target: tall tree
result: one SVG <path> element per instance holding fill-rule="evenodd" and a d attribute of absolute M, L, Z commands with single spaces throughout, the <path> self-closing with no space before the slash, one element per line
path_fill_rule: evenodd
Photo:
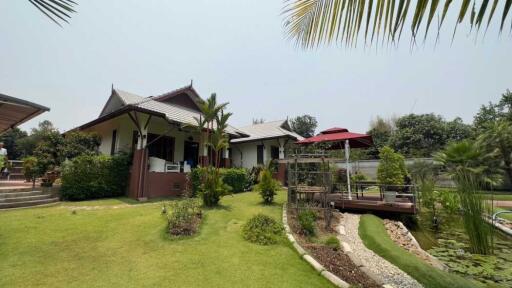
<path fill-rule="evenodd" d="M 289 38 L 293 40 L 300 46 L 306 48 L 313 48 L 321 44 L 343 43 L 350 47 L 358 44 L 358 38 L 362 37 L 365 46 L 380 43 L 399 43 L 404 26 L 409 26 L 411 36 L 410 43 L 414 45 L 420 40 L 426 40 L 429 32 L 437 30 L 435 41 L 439 38 L 439 33 L 445 21 L 446 15 L 450 9 L 456 9 L 457 16 L 455 20 L 454 35 L 459 24 L 464 23 L 470 27 L 472 33 L 478 35 L 482 26 L 486 30 L 492 23 L 493 17 L 498 17 L 499 31 L 503 31 L 512 5 L 512 1 L 508 0 L 501 1 L 495 0 L 463 0 L 459 1 L 447 0 L 443 1 L 435 0 L 376 0 L 286 0 L 283 13 L 285 18 L 284 25 Z M 497 9 L 499 3 L 503 3 L 500 9 Z"/>
<path fill-rule="evenodd" d="M 473 125 L 479 134 L 484 131 L 498 121 L 503 120 L 512 122 L 512 92 L 507 89 L 505 93 L 503 93 L 498 103 L 494 103 L 490 102 L 486 105 L 482 105 L 479 111 L 474 117 Z"/>
<path fill-rule="evenodd" d="M 295 117 L 295 118 L 290 119 L 290 125 L 292 130 L 296 133 L 306 138 L 311 137 L 315 135 L 315 131 L 317 127 L 318 123 L 315 117 L 314 117 L 310 115 L 306 114 L 304 115 Z"/>
<path fill-rule="evenodd" d="M 478 142 L 481 147 L 490 153 L 494 153 L 498 155 L 499 158 L 503 165 L 495 165 L 498 167 L 502 167 L 508 178 L 512 182 L 512 123 L 508 121 L 504 120 L 500 120 L 491 124 L 478 138 Z"/>
<path fill-rule="evenodd" d="M 456 117 L 454 120 L 446 122 L 447 136 L 447 137 L 448 142 L 456 142 L 464 140 L 473 137 L 473 128 L 471 125 L 464 123 L 460 117 Z"/>
<path fill-rule="evenodd" d="M 378 115 L 375 119 L 370 122 L 370 129 L 367 134 L 372 136 L 373 142 L 373 146 L 369 148 L 367 152 L 370 157 L 375 159 L 378 158 L 380 149 L 389 144 L 389 140 L 393 132 L 396 128 L 396 123 L 395 125 L 396 120 L 395 118 L 385 119 L 379 116 Z"/>
<path fill-rule="evenodd" d="M 16 127 L 6 132 L 0 136 L 0 142 L 4 142 L 4 148 L 7 149 L 9 159 L 14 160 L 20 159 L 25 155 L 23 150 L 19 148 L 18 142 L 25 138 L 28 136 L 27 132 L 23 131 Z"/>
<path fill-rule="evenodd" d="M 430 157 L 435 152 L 444 147 L 448 140 L 446 123 L 441 116 L 432 114 L 410 114 L 400 117 L 396 122 L 396 130 L 393 134 L 390 140 L 390 143 L 393 148 L 403 154 L 408 156 L 423 157 Z"/>

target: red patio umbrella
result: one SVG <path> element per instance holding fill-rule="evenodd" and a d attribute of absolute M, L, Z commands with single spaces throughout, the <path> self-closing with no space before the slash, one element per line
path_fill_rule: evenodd
<path fill-rule="evenodd" d="M 350 148 L 367 148 L 373 145 L 372 137 L 369 135 L 349 132 L 348 129 L 344 128 L 334 127 L 321 132 L 317 135 L 312 137 L 307 138 L 297 142 L 296 143 L 300 145 L 309 145 L 319 143 L 327 143 L 330 145 L 326 148 L 331 150 L 340 149 L 345 149 L 345 153 L 347 173 L 347 183 L 349 195 L 349 199 L 351 199 L 350 172 L 349 160 L 350 154 Z"/>
<path fill-rule="evenodd" d="M 328 143 L 332 144 L 327 149 L 343 149 L 347 139 L 351 148 L 367 148 L 373 145 L 372 137 L 370 135 L 350 132 L 345 128 L 334 127 L 320 132 L 318 135 L 312 137 L 306 138 L 295 143 L 302 145 L 307 145 L 319 143 Z"/>

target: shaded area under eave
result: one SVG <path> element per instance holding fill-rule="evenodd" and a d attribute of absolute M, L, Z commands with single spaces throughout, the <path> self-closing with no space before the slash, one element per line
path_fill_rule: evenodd
<path fill-rule="evenodd" d="M 42 113 L 50 110 L 49 108 L 38 104 L 3 94 L 0 94 L 0 134 L 12 128 L 16 127 L 29 120 L 37 116 Z"/>
<path fill-rule="evenodd" d="M 371 135 L 349 132 L 348 129 L 335 127 L 322 131 L 318 135 L 307 138 L 300 141 L 296 142 L 296 144 L 303 145 L 308 145 L 320 143 L 324 143 L 328 144 L 327 150 L 334 150 L 343 149 L 347 139 L 351 148 L 367 148 L 373 146 L 373 141 Z"/>

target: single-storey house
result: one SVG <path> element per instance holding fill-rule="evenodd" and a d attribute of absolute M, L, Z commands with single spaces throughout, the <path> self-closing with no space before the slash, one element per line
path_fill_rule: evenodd
<path fill-rule="evenodd" d="M 144 97 L 131 93 L 112 88 L 111 94 L 98 118 L 76 128 L 81 131 L 98 133 L 101 137 L 101 144 L 98 150 L 103 154 L 112 155 L 122 151 L 133 153 L 133 162 L 130 179 L 128 195 L 133 198 L 140 199 L 162 196 L 181 194 L 186 188 L 186 173 L 199 164 L 212 163 L 215 153 L 210 153 L 206 147 L 200 147 L 200 134 L 197 128 L 197 121 L 201 116 L 199 104 L 203 101 L 193 87 L 191 85 L 157 96 Z M 227 130 L 230 140 L 250 136 L 230 125 Z M 222 157 L 221 166 L 230 167 L 229 150 L 227 149 L 221 153 Z"/>
<path fill-rule="evenodd" d="M 292 144 L 304 138 L 292 131 L 287 120 L 279 120 L 237 128 L 243 133 L 249 135 L 248 137 L 235 138 L 230 141 L 232 166 L 237 167 L 251 168 L 260 165 L 266 165 L 269 161 L 277 159 L 284 159 Z"/>

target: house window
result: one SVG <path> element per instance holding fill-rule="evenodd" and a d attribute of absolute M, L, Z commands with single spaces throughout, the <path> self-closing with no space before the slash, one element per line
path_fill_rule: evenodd
<path fill-rule="evenodd" d="M 271 146 L 271 158 L 272 160 L 279 159 L 279 147 L 275 146 Z"/>
<path fill-rule="evenodd" d="M 110 154 L 113 155 L 115 154 L 116 150 L 117 135 L 117 131 L 115 128 L 112 132 L 112 139 L 111 146 L 111 150 Z"/>
<path fill-rule="evenodd" d="M 149 133 L 147 137 L 148 149 L 148 156 L 163 159 L 167 161 L 174 162 L 174 154 L 175 142 L 173 137 L 165 136 L 154 134 Z"/>
<path fill-rule="evenodd" d="M 264 163 L 264 145 L 257 145 L 257 164 L 259 165 L 263 165 Z"/>

